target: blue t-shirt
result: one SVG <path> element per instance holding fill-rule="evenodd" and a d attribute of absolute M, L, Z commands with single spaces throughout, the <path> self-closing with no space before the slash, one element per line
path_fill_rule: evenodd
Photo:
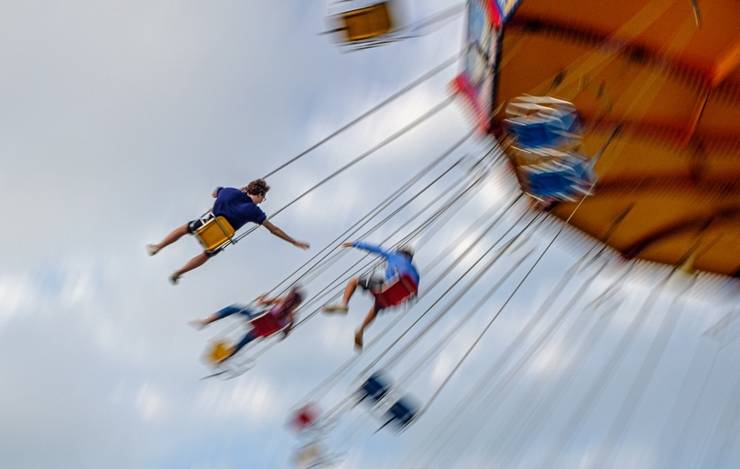
<path fill-rule="evenodd" d="M 419 274 L 416 268 L 412 262 L 407 256 L 396 251 L 387 251 L 378 246 L 367 243 L 361 241 L 353 242 L 353 247 L 361 249 L 385 258 L 386 262 L 385 280 L 388 281 L 392 279 L 397 275 L 401 276 L 405 274 L 409 275 L 417 286 L 419 285 Z"/>
<path fill-rule="evenodd" d="M 213 213 L 217 216 L 224 216 L 229 222 L 236 231 L 247 223 L 250 222 L 262 224 L 266 218 L 265 214 L 252 200 L 247 194 L 236 188 L 225 187 L 218 189 L 216 200 L 213 207 Z"/>

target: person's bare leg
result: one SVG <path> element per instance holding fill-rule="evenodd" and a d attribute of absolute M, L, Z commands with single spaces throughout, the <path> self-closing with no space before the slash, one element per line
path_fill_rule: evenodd
<path fill-rule="evenodd" d="M 358 349 L 362 349 L 363 345 L 363 340 L 364 332 L 369 325 L 374 321 L 377 315 L 377 309 L 375 305 L 373 305 L 368 312 L 362 324 L 355 334 L 355 347 Z"/>
<path fill-rule="evenodd" d="M 197 319 L 189 322 L 192 326 L 198 329 L 202 329 L 221 318 L 218 314 L 219 313 L 215 313 L 204 319 Z"/>
<path fill-rule="evenodd" d="M 201 253 L 190 260 L 180 269 L 176 271 L 170 276 L 170 281 L 176 285 L 182 275 L 203 265 L 210 257 L 205 253 Z"/>
<path fill-rule="evenodd" d="M 203 319 L 197 319 L 189 322 L 192 326 L 198 329 L 202 329 L 212 323 L 238 313 L 245 313 L 245 316 L 250 317 L 251 311 L 243 305 L 233 304 L 228 306 L 227 306 Z"/>
<path fill-rule="evenodd" d="M 354 277 L 349 280 L 345 288 L 342 303 L 332 305 L 328 305 L 323 308 L 324 311 L 330 313 L 335 312 L 344 313 L 348 313 L 348 305 L 359 283 L 359 277 Z"/>
<path fill-rule="evenodd" d="M 348 306 L 349 302 L 351 299 L 359 283 L 359 277 L 354 277 L 349 280 L 345 288 L 343 296 L 343 302 L 342 300 L 344 306 Z"/>
<path fill-rule="evenodd" d="M 160 250 L 169 245 L 175 242 L 188 233 L 188 228 L 187 223 L 175 229 L 166 236 L 160 243 L 152 244 L 148 244 L 147 248 L 149 255 L 153 255 L 157 254 Z"/>

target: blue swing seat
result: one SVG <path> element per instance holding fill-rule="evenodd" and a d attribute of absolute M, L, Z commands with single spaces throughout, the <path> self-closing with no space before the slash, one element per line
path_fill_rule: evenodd
<path fill-rule="evenodd" d="M 381 372 L 379 371 L 374 373 L 363 383 L 358 391 L 359 397 L 358 404 L 368 398 L 374 403 L 380 402 L 388 393 L 391 385 L 390 380 Z"/>
<path fill-rule="evenodd" d="M 506 110 L 508 117 L 505 121 L 508 131 L 514 138 L 518 147 L 526 149 L 545 147 L 555 147 L 570 143 L 579 137 L 580 125 L 575 107 L 568 102 L 549 97 L 523 96 L 509 102 Z"/>
<path fill-rule="evenodd" d="M 575 135 L 571 127 L 566 127 L 566 124 L 554 115 L 552 119 L 548 119 L 538 118 L 529 120 L 523 119 L 512 119 L 507 122 L 509 131 L 515 138 L 518 146 L 525 149 L 543 147 L 553 147 L 561 145 L 572 139 Z"/>
<path fill-rule="evenodd" d="M 413 404 L 408 397 L 404 396 L 394 403 L 385 414 L 388 419 L 383 427 L 391 423 L 392 423 L 396 426 L 398 430 L 402 430 L 405 428 L 414 420 L 418 413 L 417 406 Z"/>
<path fill-rule="evenodd" d="M 538 198 L 550 201 L 571 201 L 580 195 L 588 194 L 594 178 L 590 162 L 578 154 L 564 154 L 559 158 L 533 165 L 525 165 L 519 168 L 528 192 Z"/>

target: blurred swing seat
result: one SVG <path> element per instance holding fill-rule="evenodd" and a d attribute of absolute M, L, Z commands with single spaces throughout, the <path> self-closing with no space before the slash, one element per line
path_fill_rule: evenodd
<path fill-rule="evenodd" d="M 274 315 L 270 314 L 267 310 L 265 312 L 255 317 L 254 319 L 250 320 L 250 325 L 259 337 L 264 338 L 269 337 L 285 328 Z"/>
<path fill-rule="evenodd" d="M 591 166 L 591 162 L 582 156 L 574 153 L 561 153 L 558 158 L 535 164 L 519 166 L 518 170 L 527 193 L 539 199 L 547 201 L 573 201 L 581 196 L 590 195 L 590 190 L 595 178 Z"/>
<path fill-rule="evenodd" d="M 290 425 L 292 429 L 298 432 L 301 432 L 314 426 L 317 421 L 319 412 L 315 405 L 309 403 L 296 410 L 293 414 L 290 420 Z"/>
<path fill-rule="evenodd" d="M 406 397 L 402 397 L 389 408 L 385 414 L 386 418 L 388 419 L 381 428 L 386 426 L 392 422 L 398 430 L 403 430 L 412 422 L 417 415 L 418 411 L 416 406 Z"/>
<path fill-rule="evenodd" d="M 382 372 L 375 372 L 363 383 L 358 391 L 359 398 L 358 403 L 362 402 L 368 398 L 375 404 L 379 403 L 388 393 L 391 387 L 390 380 L 384 376 Z"/>
<path fill-rule="evenodd" d="M 411 276 L 405 274 L 400 276 L 395 280 L 388 284 L 382 289 L 373 293 L 377 305 L 386 308 L 399 305 L 407 301 L 416 295 L 418 291 L 418 287 Z"/>
<path fill-rule="evenodd" d="M 337 29 L 343 32 L 345 41 L 351 43 L 374 40 L 389 33 L 394 30 L 394 22 L 390 10 L 390 1 L 384 1 L 366 7 L 350 9 L 335 16 L 341 26 Z"/>
<path fill-rule="evenodd" d="M 208 362 L 215 365 L 219 364 L 230 354 L 231 346 L 224 340 L 217 340 L 212 342 L 210 347 L 207 352 L 205 357 Z"/>
<path fill-rule="evenodd" d="M 232 242 L 232 239 L 235 233 L 234 229 L 225 217 L 221 216 L 214 216 L 212 212 L 208 212 L 199 219 L 202 225 L 196 230 L 194 234 L 202 246 L 205 251 L 209 252 L 217 250 Z"/>
<path fill-rule="evenodd" d="M 507 117 L 505 121 L 509 134 L 515 139 L 517 146 L 524 149 L 544 147 L 556 147 L 571 143 L 580 138 L 578 118 L 575 106 L 569 102 L 546 96 L 531 96 L 525 95 L 512 100 L 507 106 L 506 111 Z"/>

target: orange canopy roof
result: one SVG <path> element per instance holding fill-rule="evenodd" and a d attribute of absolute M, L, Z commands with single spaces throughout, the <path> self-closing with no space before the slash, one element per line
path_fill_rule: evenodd
<path fill-rule="evenodd" d="M 614 247 L 624 255 L 674 265 L 691 259 L 697 269 L 733 276 L 740 276 L 740 4 L 735 0 L 699 1 L 699 23 L 690 0 L 621 0 L 617 2 L 596 2 L 589 0 L 524 0 L 504 25 L 497 76 L 494 124 L 505 118 L 502 104 L 522 94 L 547 95 L 573 102 L 584 123 L 584 137 L 579 152 L 590 156 L 606 145 L 595 167 L 598 180 L 593 196 L 589 197 L 571 219 L 571 224 Z M 562 202 L 552 213 L 567 220 L 576 204 Z M 618 128 L 616 138 L 608 138 Z"/>

